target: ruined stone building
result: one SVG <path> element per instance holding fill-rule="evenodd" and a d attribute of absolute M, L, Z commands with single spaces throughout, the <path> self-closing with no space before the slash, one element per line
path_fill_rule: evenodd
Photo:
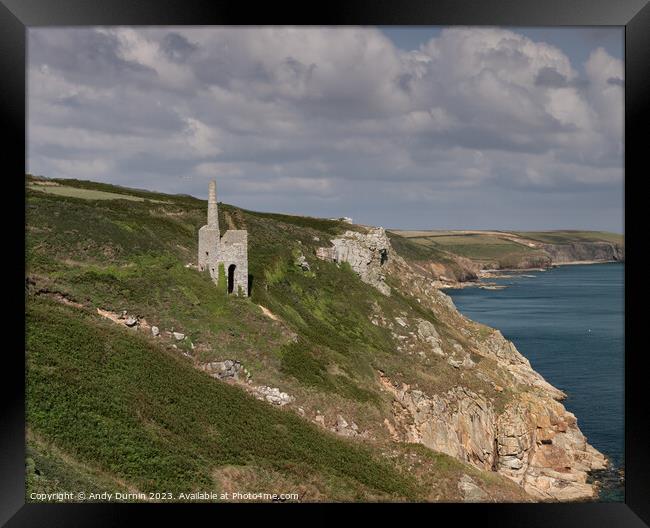
<path fill-rule="evenodd" d="M 248 271 L 247 230 L 227 230 L 221 238 L 219 229 L 218 208 L 216 196 L 216 180 L 211 180 L 209 186 L 207 225 L 200 228 L 199 233 L 198 266 L 200 271 L 208 270 L 216 284 L 219 279 L 219 267 L 222 263 L 227 283 L 227 292 L 236 294 L 248 296 Z"/>

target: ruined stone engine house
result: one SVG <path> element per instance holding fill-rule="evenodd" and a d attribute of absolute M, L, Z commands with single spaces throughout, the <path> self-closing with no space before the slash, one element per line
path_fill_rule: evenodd
<path fill-rule="evenodd" d="M 219 267 L 223 264 L 228 293 L 246 296 L 248 295 L 248 269 L 247 230 L 227 230 L 222 237 L 219 229 L 218 208 L 216 196 L 216 180 L 211 180 L 209 186 L 207 224 L 199 229 L 198 256 L 198 265 L 199 271 L 209 270 L 210 276 L 218 285 L 219 277 Z"/>

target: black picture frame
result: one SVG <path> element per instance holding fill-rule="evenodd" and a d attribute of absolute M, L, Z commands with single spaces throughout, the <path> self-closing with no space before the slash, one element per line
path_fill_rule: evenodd
<path fill-rule="evenodd" d="M 647 0 L 449 0 L 373 1 L 351 0 L 314 4 L 238 3 L 233 1 L 109 0 L 0 0 L 0 102 L 5 133 L 4 152 L 4 252 L 14 264 L 4 274 L 5 295 L 8 291 L 19 306 L 8 308 L 4 324 L 15 337 L 15 346 L 5 346 L 2 362 L 1 404 L 2 411 L 0 461 L 0 522 L 9 526 L 72 526 L 125 524 L 134 515 L 145 515 L 149 522 L 160 514 L 173 523 L 175 517 L 189 523 L 190 508 L 200 508 L 216 521 L 239 510 L 236 505 L 173 505 L 107 504 L 25 504 L 25 418 L 24 341 L 17 337 L 24 326 L 24 272 L 18 255 L 24 255 L 24 212 L 26 28 L 35 26 L 92 25 L 219 25 L 223 24 L 406 25 L 576 26 L 593 25 L 625 26 L 625 227 L 626 249 L 625 283 L 625 434 L 626 470 L 625 503 L 375 505 L 382 516 L 389 513 L 404 521 L 405 508 L 418 507 L 426 523 L 447 524 L 452 514 L 454 525 L 476 522 L 507 526 L 546 527 L 607 526 L 628 527 L 650 525 L 650 430 L 648 423 L 647 373 L 641 343 L 644 311 L 634 306 L 643 299 L 639 287 L 643 282 L 639 245 L 634 240 L 644 227 L 632 217 L 643 213 L 644 152 L 647 148 L 650 92 L 650 6 Z M 293 510 L 313 516 L 313 509 L 338 517 L 329 505 L 292 505 Z M 246 508 L 267 514 L 270 505 L 248 505 Z M 368 509 L 368 505 L 345 505 L 350 516 L 358 508 Z M 288 510 L 275 513 L 286 518 Z"/>

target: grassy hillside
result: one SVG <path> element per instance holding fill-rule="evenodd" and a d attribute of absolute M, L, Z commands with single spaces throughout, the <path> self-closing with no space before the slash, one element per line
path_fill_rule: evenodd
<path fill-rule="evenodd" d="M 289 480 L 299 482 L 313 474 L 318 474 L 323 493 L 336 497 L 364 493 L 370 495 L 416 497 L 414 483 L 386 463 L 373 458 L 368 450 L 322 433 L 293 414 L 277 410 L 244 394 L 241 390 L 213 380 L 199 372 L 177 355 L 162 351 L 134 332 L 101 320 L 95 315 L 54 302 L 39 299 L 30 303 L 28 315 L 28 421 L 30 428 L 62 449 L 69 449 L 75 457 L 98 467 L 139 490 L 176 492 L 212 489 L 220 485 L 213 472 L 220 466 L 249 466 L 253 468 L 279 471 Z"/>
<path fill-rule="evenodd" d="M 336 221 L 247 211 L 220 204 L 220 229 L 247 228 L 249 235 L 250 298 L 227 297 L 217 290 L 208 276 L 186 265 L 196 262 L 198 228 L 205 223 L 206 202 L 191 197 L 165 195 L 76 180 L 54 180 L 51 186 L 31 179 L 27 189 L 27 235 L 28 312 L 27 367 L 29 444 L 28 483 L 31 490 L 60 489 L 69 483 L 81 482 L 93 489 L 127 489 L 144 491 L 251 490 L 272 484 L 302 493 L 303 500 L 459 500 L 458 478 L 470 473 L 490 496 L 504 500 L 520 500 L 526 496 L 506 478 L 481 472 L 441 454 L 390 441 L 382 421 L 393 401 L 375 380 L 378 368 L 397 380 L 404 376 L 440 390 L 456 385 L 462 373 L 443 362 L 423 370 L 423 361 L 399 353 L 389 330 L 370 323 L 377 309 L 389 318 L 408 313 L 436 323 L 443 335 L 453 335 L 461 344 L 464 337 L 409 298 L 398 295 L 387 297 L 359 280 L 349 267 L 316 260 L 314 251 L 351 225 Z M 280 388 L 295 397 L 296 404 L 285 410 L 257 400 L 240 388 L 215 380 L 197 368 L 208 361 L 240 360 L 251 373 L 254 384 Z M 184 332 L 188 339 L 175 344 L 117 324 L 97 314 L 97 308 L 114 312 L 127 311 L 162 329 Z M 369 434 L 358 440 L 347 440 L 311 423 L 319 411 L 330 421 L 341 413 Z M 294 261 L 302 253 L 312 269 L 304 272 Z M 476 390 L 491 389 L 486 381 L 464 382 Z"/>
<path fill-rule="evenodd" d="M 566 230 L 562 231 L 529 232 L 479 231 L 474 230 L 456 231 L 447 230 L 441 231 L 422 231 L 394 230 L 393 235 L 411 246 L 410 254 L 416 259 L 439 259 L 438 255 L 445 255 L 449 261 L 459 256 L 468 259 L 482 268 L 510 268 L 545 267 L 552 264 L 553 260 L 547 251 L 547 244 L 559 247 L 575 245 L 586 247 L 590 244 L 606 243 L 624 247 L 624 235 L 606 232 Z"/>
<path fill-rule="evenodd" d="M 563 244 L 575 242 L 609 242 L 619 244 L 624 244 L 624 237 L 622 234 L 600 231 L 596 231 L 558 230 L 559 231 L 535 232 L 518 232 L 517 235 L 531 240 L 554 244 Z"/>

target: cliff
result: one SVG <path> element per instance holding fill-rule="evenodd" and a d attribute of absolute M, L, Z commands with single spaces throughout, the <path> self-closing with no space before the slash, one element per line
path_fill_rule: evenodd
<path fill-rule="evenodd" d="M 625 249 L 622 244 L 602 241 L 595 241 L 593 242 L 572 242 L 564 244 L 544 244 L 544 251 L 549 255 L 551 264 L 562 264 L 576 262 L 601 262 L 616 261 L 621 262 L 625 260 Z"/>
<path fill-rule="evenodd" d="M 606 463 L 581 434 L 577 421 L 562 405 L 563 393 L 546 382 L 499 332 L 464 318 L 432 281 L 433 270 L 459 271 L 458 262 L 442 252 L 435 260 L 413 262 L 418 249 L 382 230 L 322 219 L 247 211 L 220 203 L 218 225 L 248 231 L 250 298 L 229 296 L 215 287 L 208 274 L 197 271 L 197 233 L 205 218 L 206 202 L 189 197 L 165 195 L 88 182 L 58 180 L 56 186 L 29 186 L 27 204 L 27 420 L 29 433 L 28 490 L 58 490 L 67 482 L 82 482 L 90 488 L 185 492 L 189 490 L 298 491 L 298 500 L 483 501 L 576 500 L 594 498 L 596 491 L 586 480 L 587 473 Z"/>
<path fill-rule="evenodd" d="M 457 283 L 477 280 L 481 270 L 527 269 L 542 268 L 571 263 L 621 262 L 625 260 L 624 236 L 613 233 L 582 231 L 516 232 L 494 231 L 416 231 L 394 230 L 390 232 L 392 244 L 414 268 L 438 280 Z"/>

